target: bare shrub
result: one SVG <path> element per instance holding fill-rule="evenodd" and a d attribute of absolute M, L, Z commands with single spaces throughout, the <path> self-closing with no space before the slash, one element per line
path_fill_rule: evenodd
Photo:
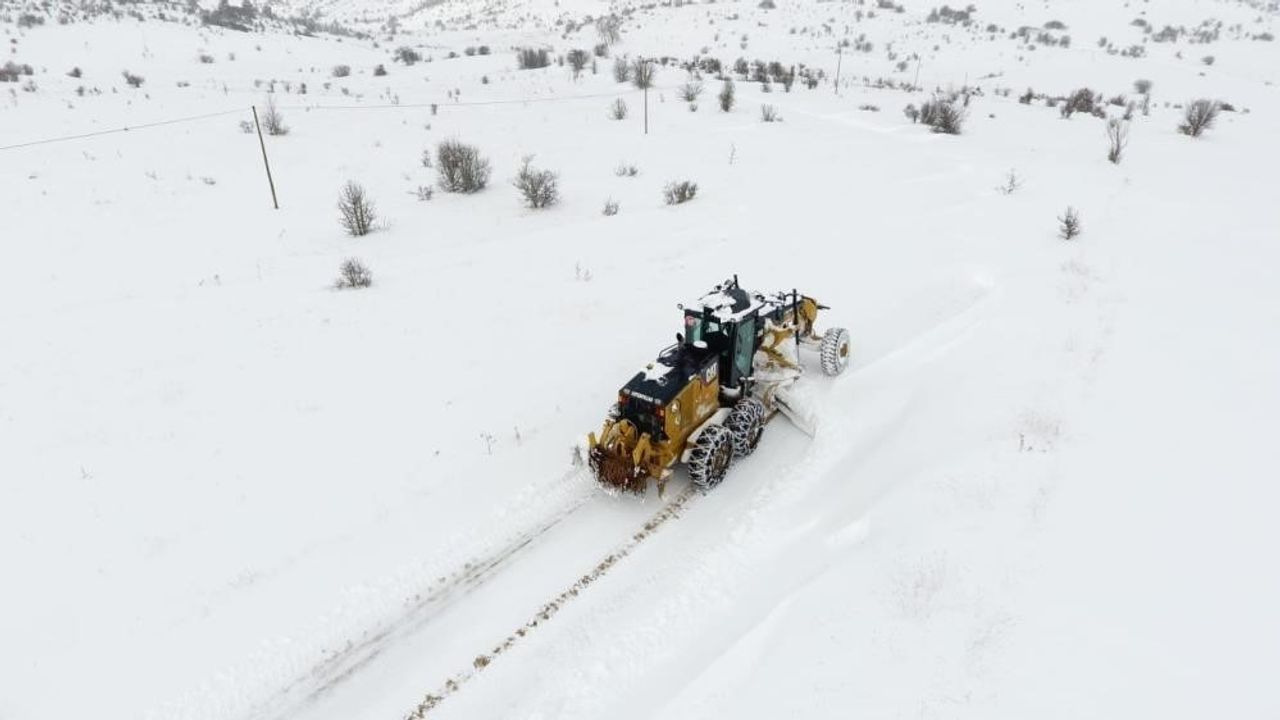
<path fill-rule="evenodd" d="M 1060 107 L 1060 113 L 1063 118 L 1069 118 L 1078 111 L 1092 115 L 1102 99 L 1087 88 L 1080 88 L 1067 97 Z"/>
<path fill-rule="evenodd" d="M 652 87 L 656 73 L 655 65 L 653 61 L 642 58 L 639 58 L 633 62 L 632 73 L 632 81 L 635 87 L 639 89 L 646 89 Z"/>
<path fill-rule="evenodd" d="M 139 88 L 145 83 L 145 78 L 139 75 L 137 75 L 125 70 L 122 75 L 128 85 L 134 88 Z"/>
<path fill-rule="evenodd" d="M 937 110 L 939 103 L 936 99 L 923 102 L 918 113 L 918 119 L 919 123 L 931 126 L 936 122 L 937 116 Z"/>
<path fill-rule="evenodd" d="M 608 216 L 613 216 L 618 214 L 620 208 L 619 203 L 611 198 L 608 198 L 605 203 L 602 212 L 603 215 Z"/>
<path fill-rule="evenodd" d="M 1058 218 L 1060 224 L 1059 229 L 1059 237 L 1064 240 L 1071 240 L 1080 234 L 1082 230 L 1079 213 L 1072 207 L 1068 206 L 1063 216 Z"/>
<path fill-rule="evenodd" d="M 447 192 L 464 193 L 473 193 L 486 188 L 491 170 L 488 160 L 482 157 L 476 146 L 467 145 L 457 140 L 445 140 L 437 145 L 436 164 L 440 187 Z"/>
<path fill-rule="evenodd" d="M 1139 79 L 1134 81 L 1133 86 L 1136 93 L 1139 94 L 1146 95 L 1150 94 L 1153 84 L 1151 80 L 1147 79 Z"/>
<path fill-rule="evenodd" d="M 519 69 L 536 69 L 548 67 L 550 64 L 550 54 L 548 50 L 544 48 L 522 48 L 517 51 L 517 65 Z"/>
<path fill-rule="evenodd" d="M 555 204 L 559 200 L 558 183 L 558 175 L 552 171 L 535 169 L 532 165 L 533 156 L 526 156 L 513 184 L 521 194 L 527 206 L 532 209 L 543 209 Z"/>
<path fill-rule="evenodd" d="M 377 64 L 373 70 L 373 75 L 376 77 L 382 77 L 388 74 L 384 64 Z"/>
<path fill-rule="evenodd" d="M 1011 169 L 1002 184 L 996 188 L 998 192 L 1006 196 L 1012 194 L 1022 187 L 1022 180 L 1017 176 L 1016 171 Z"/>
<path fill-rule="evenodd" d="M 339 222 L 346 232 L 354 237 L 358 237 L 366 235 L 373 230 L 376 217 L 375 206 L 363 187 L 354 181 L 349 181 L 342 188 L 338 203 L 338 208 L 340 212 Z"/>
<path fill-rule="evenodd" d="M 1127 145 L 1129 133 L 1129 123 L 1119 118 L 1110 118 L 1106 126 L 1106 133 L 1108 140 L 1108 160 L 1114 164 L 1119 164 L 1124 149 Z"/>
<path fill-rule="evenodd" d="M 732 79 L 726 78 L 718 95 L 718 101 L 720 109 L 724 112 L 730 112 L 734 106 L 736 101 L 736 90 Z"/>
<path fill-rule="evenodd" d="M 616 82 L 621 83 L 630 82 L 632 74 L 632 67 L 630 63 L 623 58 L 619 57 L 614 59 L 613 68 L 613 75 Z"/>
<path fill-rule="evenodd" d="M 776 122 L 781 119 L 775 106 L 768 104 L 763 104 L 761 107 L 761 121 L 768 123 Z"/>
<path fill-rule="evenodd" d="M 639 173 L 638 167 L 632 164 L 621 163 L 615 169 L 615 175 L 619 177 L 636 177 Z"/>
<path fill-rule="evenodd" d="M 274 136 L 283 136 L 288 134 L 290 129 L 285 123 L 282 115 L 277 106 L 273 95 L 267 95 L 266 106 L 262 115 L 262 123 L 268 134 Z"/>
<path fill-rule="evenodd" d="M 338 78 L 344 78 L 350 76 L 351 70 L 350 66 L 345 64 L 340 64 L 333 67 L 331 72 L 333 77 Z"/>
<path fill-rule="evenodd" d="M 422 55 L 417 51 L 411 47 L 407 46 L 400 46 L 393 52 L 393 59 L 403 63 L 407 66 L 411 66 L 422 60 Z"/>
<path fill-rule="evenodd" d="M 573 73 L 574 79 L 578 79 L 583 69 L 587 66 L 592 56 L 584 50 L 578 49 L 573 49 L 567 54 L 566 58 Z"/>
<path fill-rule="evenodd" d="M 678 95 L 681 100 L 688 103 L 695 103 L 704 90 L 704 85 L 700 82 L 686 82 L 678 90 Z"/>
<path fill-rule="evenodd" d="M 621 98 L 617 98 L 609 106 L 608 116 L 614 120 L 624 120 L 628 115 L 628 107 L 625 101 Z"/>
<path fill-rule="evenodd" d="M 335 282 L 335 287 L 339 289 L 349 289 L 366 288 L 372 285 L 372 274 L 368 267 L 364 265 L 358 258 L 348 258 L 340 265 L 339 276 Z"/>
<path fill-rule="evenodd" d="M 682 204 L 695 198 L 698 188 L 697 184 L 687 180 L 683 181 L 675 181 L 668 183 L 664 189 L 663 196 L 666 204 L 671 205 Z"/>
<path fill-rule="evenodd" d="M 606 16 L 602 16 L 596 19 L 596 29 L 599 36 L 603 43 L 609 46 L 617 44 L 621 39 L 621 34 L 623 22 L 621 16 L 615 14 L 611 14 Z"/>
<path fill-rule="evenodd" d="M 1198 137 L 1206 130 L 1211 129 L 1222 107 L 1217 102 L 1207 99 L 1197 99 L 1187 105 L 1184 111 L 1183 122 L 1177 127 L 1178 131 L 1191 137 Z"/>
<path fill-rule="evenodd" d="M 913 104 L 908 104 L 903 111 L 905 116 L 914 123 L 919 121 L 921 114 L 920 110 Z"/>
<path fill-rule="evenodd" d="M 6 61 L 3 66 L 0 66 L 0 82 L 18 82 L 23 75 L 32 75 L 35 71 L 28 65 L 20 65 L 12 61 Z"/>
<path fill-rule="evenodd" d="M 967 109 L 950 99 L 935 100 L 925 105 L 932 105 L 929 113 L 931 130 L 935 133 L 957 135 L 961 134 L 964 122 L 967 117 Z M 923 123 L 925 114 L 922 108 L 921 119 Z"/>

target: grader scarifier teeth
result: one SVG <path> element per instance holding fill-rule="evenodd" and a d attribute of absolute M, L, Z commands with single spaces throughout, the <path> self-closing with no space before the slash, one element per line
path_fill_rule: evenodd
<path fill-rule="evenodd" d="M 638 473 L 629 456 L 623 451 L 611 451 L 598 444 L 589 452 L 589 466 L 596 479 L 604 486 L 635 494 L 643 494 L 647 486 L 647 478 Z"/>

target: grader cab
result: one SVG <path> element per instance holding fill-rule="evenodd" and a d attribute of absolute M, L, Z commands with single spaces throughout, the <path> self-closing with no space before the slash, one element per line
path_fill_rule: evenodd
<path fill-rule="evenodd" d="M 824 374 L 838 375 L 847 367 L 850 350 L 848 332 L 835 327 L 818 336 L 814 329 L 819 311 L 827 308 L 797 291 L 767 295 L 742 290 L 735 276 L 692 304 L 683 305 L 683 332 L 676 334 L 677 341 L 622 386 L 599 434 L 588 435 L 588 463 L 597 480 L 607 488 L 643 494 L 653 478 L 661 491 L 677 463 L 686 463 L 693 483 L 707 490 L 721 482 L 733 461 L 751 454 L 758 444 L 766 423 L 780 411 L 808 433 L 813 431 L 810 414 L 798 409 L 791 389 L 803 374 L 798 351 L 802 346 L 817 349 Z"/>

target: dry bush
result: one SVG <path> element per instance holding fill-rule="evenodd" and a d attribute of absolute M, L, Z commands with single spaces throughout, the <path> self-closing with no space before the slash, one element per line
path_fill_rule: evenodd
<path fill-rule="evenodd" d="M 683 180 L 685 181 L 674 181 L 665 186 L 663 194 L 665 203 L 671 205 L 682 204 L 695 198 L 698 188 L 697 184 L 691 181 Z"/>
<path fill-rule="evenodd" d="M 732 79 L 726 78 L 718 95 L 718 100 L 719 106 L 723 112 L 730 112 L 734 106 L 736 101 L 736 91 Z"/>
<path fill-rule="evenodd" d="M 268 94 L 265 108 L 262 115 L 262 124 L 269 135 L 276 136 L 283 136 L 288 134 L 290 129 L 284 122 L 283 116 L 276 104 L 274 96 Z"/>
<path fill-rule="evenodd" d="M 340 212 L 339 222 L 346 232 L 354 237 L 358 237 L 366 235 L 373 230 L 376 217 L 375 206 L 362 186 L 352 180 L 345 184 L 340 193 L 338 208 Z"/>
<path fill-rule="evenodd" d="M 1125 147 L 1127 146 L 1129 134 L 1129 123 L 1121 119 L 1111 117 L 1106 124 L 1106 133 L 1108 140 L 1108 160 L 1114 164 L 1119 164 Z"/>
<path fill-rule="evenodd" d="M 616 14 L 611 14 L 606 16 L 602 16 L 596 19 L 596 26 L 597 32 L 600 38 L 605 45 L 610 46 L 617 44 L 621 39 L 622 24 L 622 17 Z"/>
<path fill-rule="evenodd" d="M 647 89 L 653 86 L 656 73 L 655 63 L 650 60 L 640 58 L 634 61 L 632 68 L 632 81 L 635 87 L 639 89 Z"/>
<path fill-rule="evenodd" d="M 615 169 L 615 175 L 619 177 L 636 177 L 639 173 L 638 167 L 631 164 L 621 163 Z"/>
<path fill-rule="evenodd" d="M 566 56 L 569 65 L 572 70 L 574 79 L 579 78 L 582 71 L 590 61 L 591 55 L 585 51 L 580 49 L 573 49 Z"/>
<path fill-rule="evenodd" d="M 1153 84 L 1151 80 L 1145 79 L 1139 79 L 1134 81 L 1133 85 L 1134 89 L 1137 94 L 1146 95 L 1150 94 Z"/>
<path fill-rule="evenodd" d="M 1011 169 L 1002 184 L 995 189 L 1003 195 L 1011 195 L 1021 188 L 1022 182 L 1015 170 Z"/>
<path fill-rule="evenodd" d="M 400 46 L 393 52 L 393 59 L 403 63 L 407 66 L 411 66 L 422 60 L 422 55 L 417 51 L 411 47 L 407 46 Z"/>
<path fill-rule="evenodd" d="M 540 170 L 533 167 L 532 162 L 533 156 L 528 156 L 523 159 L 523 164 L 516 177 L 512 182 L 522 196 L 527 206 L 532 209 L 543 209 L 555 204 L 559 200 L 558 177 L 556 173 L 548 170 Z"/>
<path fill-rule="evenodd" d="M 632 70 L 631 64 L 623 58 L 619 57 L 614 59 L 613 68 L 613 75 L 616 82 L 621 83 L 629 82 L 631 80 Z"/>
<path fill-rule="evenodd" d="M 781 119 L 776 108 L 772 105 L 768 104 L 763 104 L 761 107 L 761 121 L 768 123 L 777 122 Z"/>
<path fill-rule="evenodd" d="M 1060 224 L 1059 229 L 1059 237 L 1064 240 L 1071 240 L 1080 234 L 1082 230 L 1079 213 L 1072 207 L 1068 206 L 1063 216 L 1058 218 Z"/>
<path fill-rule="evenodd" d="M 704 90 L 704 85 L 700 82 L 686 82 L 678 90 L 678 95 L 681 100 L 688 103 L 695 103 Z"/>
<path fill-rule="evenodd" d="M 522 48 L 517 51 L 517 65 L 519 69 L 535 69 L 548 67 L 550 64 L 550 54 L 548 50 L 544 48 Z"/>
<path fill-rule="evenodd" d="M 335 282 L 335 287 L 342 289 L 368 288 L 372 285 L 372 274 L 368 267 L 364 265 L 358 258 L 348 258 L 340 265 L 338 278 Z"/>
<path fill-rule="evenodd" d="M 923 102 L 919 109 L 918 114 L 918 121 L 919 123 L 931 126 L 936 122 L 937 116 L 937 111 L 940 101 L 935 99 Z"/>
<path fill-rule="evenodd" d="M 614 120 L 624 120 L 628 115 L 628 106 L 622 98 L 617 98 L 609 107 L 608 116 Z"/>
<path fill-rule="evenodd" d="M 122 74 L 122 75 L 128 85 L 134 88 L 139 88 L 145 83 L 145 77 L 131 73 L 126 69 Z"/>
<path fill-rule="evenodd" d="M 446 192 L 465 193 L 473 193 L 485 188 L 489 179 L 491 168 L 489 162 L 480 155 L 479 149 L 456 140 L 447 140 L 439 143 L 437 147 L 436 162 L 439 184 Z"/>
<path fill-rule="evenodd" d="M 1211 129 L 1222 107 L 1217 102 L 1206 99 L 1197 99 L 1186 106 L 1182 123 L 1178 127 L 1178 131 L 1191 137 L 1198 137 L 1206 130 Z"/>
<path fill-rule="evenodd" d="M 932 104 L 930 127 L 934 133 L 957 135 L 961 134 L 964 122 L 967 117 L 967 110 L 952 100 L 935 100 Z M 924 114 L 922 110 L 922 122 Z"/>
<path fill-rule="evenodd" d="M 351 70 L 350 66 L 345 64 L 341 64 L 333 67 L 331 72 L 333 77 L 338 78 L 344 78 L 350 76 Z"/>
<path fill-rule="evenodd" d="M 611 198 L 608 198 L 605 203 L 602 212 L 603 215 L 608 216 L 613 216 L 617 214 L 620 208 L 619 203 Z"/>
<path fill-rule="evenodd" d="M 1063 118 L 1070 118 L 1074 113 L 1079 112 L 1093 114 L 1099 105 L 1101 98 L 1087 88 L 1080 88 L 1067 97 L 1059 107 L 1060 113 Z"/>

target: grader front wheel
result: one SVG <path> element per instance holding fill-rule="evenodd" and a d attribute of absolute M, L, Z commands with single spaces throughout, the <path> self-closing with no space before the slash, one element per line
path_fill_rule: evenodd
<path fill-rule="evenodd" d="M 832 376 L 838 376 L 847 368 L 851 352 L 848 331 L 843 328 L 830 328 L 825 333 L 821 341 L 820 350 L 821 366 L 825 375 Z"/>

